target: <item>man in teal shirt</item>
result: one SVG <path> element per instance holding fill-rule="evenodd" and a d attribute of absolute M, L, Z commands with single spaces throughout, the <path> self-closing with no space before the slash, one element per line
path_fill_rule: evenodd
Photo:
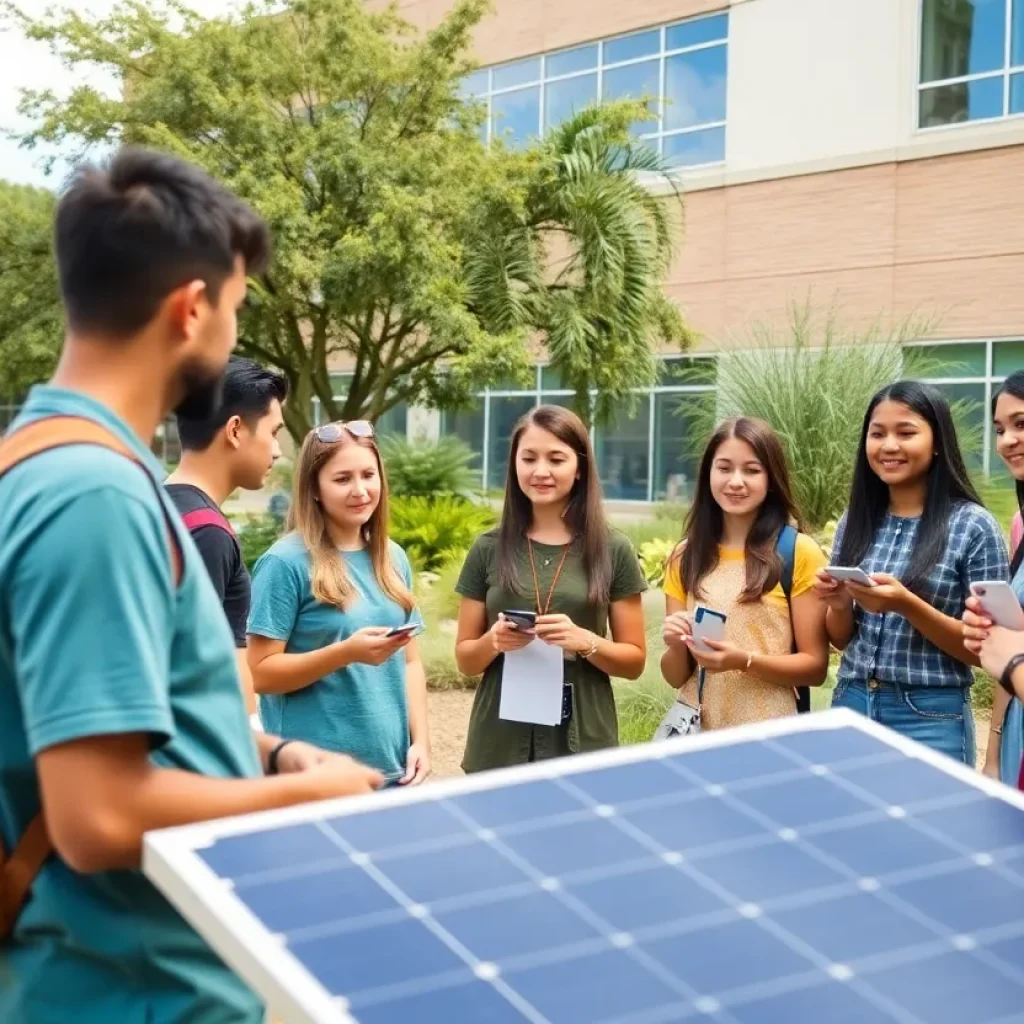
<path fill-rule="evenodd" d="M 236 319 L 249 275 L 261 272 L 270 252 L 266 227 L 255 214 L 198 170 L 168 156 L 126 149 L 104 170 L 82 170 L 60 202 L 56 220 L 56 254 L 69 332 L 52 384 L 34 389 L 10 432 L 54 415 L 80 417 L 104 426 L 142 465 L 104 448 L 80 445 L 49 450 L 18 465 L 0 479 L 0 833 L 9 852 L 42 806 L 55 852 L 35 880 L 10 939 L 0 947 L 0 1019 L 5 1023 L 222 1024 L 261 1021 L 262 1005 L 139 872 L 143 834 L 148 830 L 374 789 L 381 777 L 344 757 L 251 734 L 244 708 L 231 633 L 195 546 L 159 484 L 163 472 L 146 445 L 172 408 L 200 414 L 216 401 L 219 382 L 236 338 Z M 180 581 L 174 578 L 171 537 L 183 561 Z M 273 750 L 281 773 L 263 777 Z"/>

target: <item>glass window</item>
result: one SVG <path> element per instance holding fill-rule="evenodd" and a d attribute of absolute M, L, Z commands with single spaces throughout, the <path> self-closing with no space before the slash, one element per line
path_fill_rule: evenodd
<path fill-rule="evenodd" d="M 1019 370 L 1024 370 L 1024 341 L 1012 341 L 1010 342 L 996 342 L 993 346 L 993 378 L 1002 379 Z"/>
<path fill-rule="evenodd" d="M 723 162 L 725 158 L 725 127 L 720 127 L 673 135 L 664 137 L 663 148 L 663 157 L 670 166 L 693 166 Z"/>
<path fill-rule="evenodd" d="M 984 119 L 1002 117 L 1004 76 L 998 76 L 921 90 L 919 126 L 926 128 Z"/>
<path fill-rule="evenodd" d="M 392 435 L 407 436 L 408 407 L 406 402 L 401 402 L 378 418 L 375 425 L 376 430 L 379 436 Z"/>
<path fill-rule="evenodd" d="M 525 89 L 494 95 L 491 100 L 492 132 L 494 137 L 503 137 L 510 146 L 517 148 L 524 146 L 539 134 L 540 90 L 539 85 Z"/>
<path fill-rule="evenodd" d="M 334 397 L 344 398 L 348 393 L 353 374 L 331 374 L 332 393 Z"/>
<path fill-rule="evenodd" d="M 1024 113 L 1024 74 L 1017 74 L 1010 77 L 1010 99 L 1009 114 L 1019 114 Z"/>
<path fill-rule="evenodd" d="M 728 13 L 715 16 L 695 19 L 667 27 L 666 32 L 666 50 L 672 50 L 699 45 L 718 40 L 726 40 L 728 32 Z"/>
<path fill-rule="evenodd" d="M 545 130 L 558 125 L 586 107 L 595 103 L 597 99 L 597 74 L 593 73 L 547 83 L 545 90 Z"/>
<path fill-rule="evenodd" d="M 488 444 L 488 479 L 486 483 L 487 489 L 498 489 L 504 487 L 512 433 L 518 420 L 536 405 L 533 397 L 493 397 L 489 399 L 490 405 L 490 416 Z"/>
<path fill-rule="evenodd" d="M 638 100 L 647 97 L 647 108 L 657 115 L 659 107 L 661 61 L 653 60 L 623 66 L 605 71 L 603 78 L 603 98 L 610 100 L 629 99 Z M 658 120 L 636 121 L 632 128 L 634 134 L 638 135 L 658 131 Z"/>
<path fill-rule="evenodd" d="M 656 29 L 619 37 L 605 41 L 603 45 L 603 60 L 605 64 L 612 64 L 648 56 L 659 52 L 661 48 L 661 34 L 659 29 Z"/>
<path fill-rule="evenodd" d="M 598 63 L 598 46 L 594 44 L 562 51 L 548 55 L 545 59 L 545 76 L 549 78 L 588 70 L 596 68 Z"/>
<path fill-rule="evenodd" d="M 666 357 L 659 365 L 657 383 L 662 386 L 715 386 L 717 379 L 717 360 L 713 357 Z"/>
<path fill-rule="evenodd" d="M 476 406 L 468 410 L 442 411 L 440 431 L 442 436 L 455 435 L 471 448 L 474 453 L 474 458 L 469 467 L 475 472 L 477 486 L 483 486 L 482 475 L 482 458 L 485 440 L 483 400 Z"/>
<path fill-rule="evenodd" d="M 488 69 L 482 69 L 465 77 L 460 84 L 460 92 L 463 97 L 480 97 L 487 93 L 489 85 L 489 75 L 490 73 Z"/>
<path fill-rule="evenodd" d="M 930 379 L 976 377 L 984 377 L 986 373 L 986 347 L 984 342 L 945 345 L 913 346 L 906 351 L 907 371 Z"/>
<path fill-rule="evenodd" d="M 507 89 L 526 84 L 539 81 L 541 77 L 540 69 L 541 63 L 539 58 L 531 58 L 507 64 L 495 66 L 492 70 L 492 89 L 495 91 Z"/>
<path fill-rule="evenodd" d="M 606 497 L 619 500 L 647 500 L 649 469 L 649 402 L 645 395 L 639 402 L 633 415 L 620 414 L 607 424 L 595 429 L 595 447 L 599 474 Z"/>
<path fill-rule="evenodd" d="M 461 94 L 481 99 L 488 104 L 487 126 L 481 130 L 481 141 L 502 137 L 514 147 L 521 147 L 542 131 L 547 131 L 594 102 L 646 98 L 653 115 L 661 116 L 662 93 L 667 90 L 672 98 L 666 126 L 656 118 L 633 125 L 633 136 L 649 140 L 654 152 L 668 151 L 672 165 L 719 163 L 725 156 L 725 130 L 716 130 L 688 139 L 662 143 L 663 133 L 720 126 L 726 117 L 726 95 L 728 15 L 723 13 L 690 19 L 663 29 L 659 27 L 484 69 L 463 79 Z M 669 42 L 667 51 L 662 45 L 662 32 Z"/>
<path fill-rule="evenodd" d="M 560 391 L 569 390 L 570 386 L 566 382 L 561 372 L 549 365 L 544 365 L 541 369 L 541 390 L 547 390 Z"/>
<path fill-rule="evenodd" d="M 686 128 L 709 122 L 724 121 L 726 111 L 726 71 L 727 51 L 725 47 L 714 47 L 669 57 L 666 61 L 664 131 Z"/>
<path fill-rule="evenodd" d="M 696 403 L 706 404 L 715 402 L 714 392 L 693 394 L 679 394 L 663 393 L 655 396 L 654 450 L 654 480 L 653 495 L 655 500 L 688 501 L 692 499 L 698 470 L 699 456 L 691 437 L 688 418 L 682 412 Z"/>
<path fill-rule="evenodd" d="M 1011 35 L 1011 49 L 1010 60 L 1011 66 L 1016 67 L 1024 66 L 1024 0 L 1013 0 Z"/>
<path fill-rule="evenodd" d="M 1002 69 L 1005 65 L 1005 39 L 1007 0 L 924 0 L 922 11 L 921 60 L 921 82 L 938 81 Z"/>

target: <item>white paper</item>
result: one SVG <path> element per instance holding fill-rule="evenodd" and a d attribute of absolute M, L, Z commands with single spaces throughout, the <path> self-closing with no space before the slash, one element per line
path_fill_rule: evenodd
<path fill-rule="evenodd" d="M 509 651 L 504 654 L 499 717 L 505 720 L 553 726 L 561 723 L 564 675 L 564 655 L 562 649 L 535 638 L 531 644 L 517 651 Z"/>

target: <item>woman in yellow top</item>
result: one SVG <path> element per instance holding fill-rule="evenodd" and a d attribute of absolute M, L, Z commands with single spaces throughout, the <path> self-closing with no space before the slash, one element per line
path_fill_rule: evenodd
<path fill-rule="evenodd" d="M 820 685 L 827 676 L 829 646 L 821 604 L 813 592 L 816 573 L 827 561 L 814 540 L 800 532 L 796 538 L 790 599 L 781 586 L 783 567 L 777 546 L 786 526 L 800 521 L 791 490 L 786 456 L 774 431 L 763 421 L 743 417 L 726 421 L 716 430 L 702 457 L 694 501 L 686 521 L 684 539 L 670 561 L 664 586 L 667 615 L 662 629 L 667 648 L 661 660 L 662 675 L 686 703 L 697 706 L 697 669 L 706 669 L 702 702 L 702 728 L 716 729 L 788 715 L 796 712 L 795 688 Z M 698 604 L 727 615 L 724 642 L 707 642 L 712 652 L 694 649 L 692 615 Z"/>

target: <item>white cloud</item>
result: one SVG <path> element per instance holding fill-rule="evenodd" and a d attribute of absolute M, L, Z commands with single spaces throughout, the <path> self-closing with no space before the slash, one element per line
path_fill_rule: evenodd
<path fill-rule="evenodd" d="M 17 112 L 21 89 L 51 88 L 59 93 L 68 91 L 75 77 L 51 54 L 46 46 L 25 39 L 19 30 L 6 26 L 0 29 L 0 127 L 17 131 L 26 129 L 26 125 Z M 41 165 L 43 157 L 52 155 L 52 151 L 28 151 L 21 149 L 15 141 L 0 136 L 0 177 L 12 181 L 57 188 L 63 173 L 58 167 L 48 179 Z M 116 6 L 116 0 L 64 0 L 59 5 L 96 16 L 103 16 Z M 235 7 L 235 0 L 193 0 L 190 6 L 201 14 L 215 16 Z M 22 0 L 21 6 L 32 15 L 42 15 L 51 5 L 50 0 Z M 88 81 L 101 89 L 116 89 L 116 81 L 96 73 Z"/>

